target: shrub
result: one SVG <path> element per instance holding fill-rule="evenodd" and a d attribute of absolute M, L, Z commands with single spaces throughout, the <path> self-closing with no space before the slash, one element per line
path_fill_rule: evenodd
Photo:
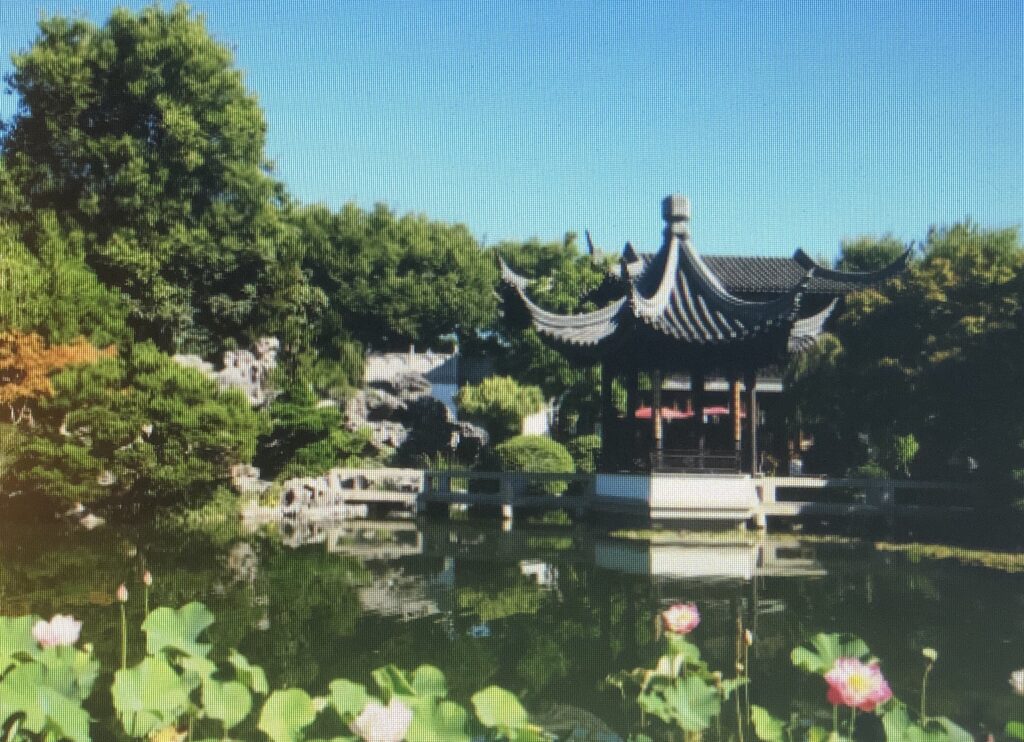
<path fill-rule="evenodd" d="M 548 473 L 573 473 L 575 469 L 573 458 L 563 445 L 545 436 L 521 435 L 512 438 L 493 448 L 501 471 Z M 565 491 L 567 486 L 565 482 L 551 481 L 536 488 L 547 494 L 558 495 Z"/>
<path fill-rule="evenodd" d="M 598 434 L 577 436 L 569 441 L 566 446 L 575 463 L 576 472 L 591 473 L 596 472 L 598 459 L 601 447 L 601 439 Z"/>
<path fill-rule="evenodd" d="M 493 441 L 498 442 L 516 435 L 521 431 L 524 418 L 541 410 L 544 403 L 543 393 L 539 387 L 528 385 L 522 385 L 510 377 L 494 376 L 483 380 L 478 386 L 468 385 L 459 390 L 457 401 L 460 413 L 468 419 L 481 425 L 489 432 Z"/>

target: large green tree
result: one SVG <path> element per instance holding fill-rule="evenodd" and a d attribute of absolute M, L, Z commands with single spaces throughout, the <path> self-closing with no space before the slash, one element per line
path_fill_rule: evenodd
<path fill-rule="evenodd" d="M 814 432 L 821 466 L 835 470 L 871 463 L 895 473 L 909 469 L 925 476 L 945 476 L 968 473 L 1006 481 L 1024 464 L 1020 443 L 1024 436 L 1024 294 L 1024 253 L 1016 229 L 986 230 L 968 223 L 929 231 L 921 256 L 906 272 L 886 284 L 849 296 L 832 336 L 827 336 L 813 352 L 795 361 L 790 370 L 790 390 L 798 422 Z"/>
<path fill-rule="evenodd" d="M 255 98 L 248 92 L 228 50 L 209 36 L 202 19 L 180 4 L 168 11 L 154 5 L 137 13 L 117 8 L 101 28 L 84 20 L 55 17 L 41 21 L 39 35 L 30 47 L 15 55 L 7 83 L 17 97 L 17 109 L 2 138 L 6 180 L 24 199 L 21 215 L 52 210 L 65 230 L 81 233 L 81 256 L 103 284 L 123 292 L 129 304 L 129 322 L 140 338 L 153 338 L 164 350 L 183 345 L 203 351 L 274 328 L 277 321 L 258 312 L 268 298 L 304 277 L 280 269 L 280 263 L 299 259 L 289 247 L 298 238 L 281 214 L 286 194 L 270 176 L 264 153 L 265 121 Z M 34 225 L 23 224 L 24 244 L 35 250 Z"/>
<path fill-rule="evenodd" d="M 465 226 L 433 221 L 421 215 L 396 216 L 383 204 L 368 212 L 351 203 L 335 213 L 320 205 L 307 208 L 298 220 L 307 249 L 306 264 L 312 280 L 328 296 L 330 308 L 321 327 L 319 343 L 327 348 L 338 339 L 358 340 L 363 346 L 379 350 L 403 350 L 411 344 L 436 347 L 450 340 L 468 338 L 493 322 L 496 306 L 494 289 L 497 273 L 491 258 L 480 247 Z"/>

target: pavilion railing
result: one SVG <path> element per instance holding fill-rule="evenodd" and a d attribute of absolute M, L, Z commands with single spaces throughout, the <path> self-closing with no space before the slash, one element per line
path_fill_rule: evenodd
<path fill-rule="evenodd" d="M 742 470 L 742 457 L 739 451 L 731 450 L 693 449 L 669 449 L 651 453 L 651 470 L 655 472 L 693 472 L 716 473 L 734 473 Z"/>

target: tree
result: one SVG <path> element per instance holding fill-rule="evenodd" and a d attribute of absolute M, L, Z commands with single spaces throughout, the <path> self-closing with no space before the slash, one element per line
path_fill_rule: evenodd
<path fill-rule="evenodd" d="M 140 338 L 152 338 L 165 350 L 185 343 L 214 349 L 227 340 L 243 341 L 265 330 L 254 322 L 261 301 L 278 288 L 269 268 L 290 257 L 284 247 L 297 237 L 282 218 L 284 190 L 271 179 L 264 155 L 265 123 L 256 99 L 247 91 L 229 51 L 210 37 L 201 19 L 181 3 L 168 12 L 154 5 L 137 13 L 117 8 L 101 28 L 86 21 L 54 17 L 40 21 L 40 34 L 30 48 L 15 55 L 7 81 L 19 104 L 2 141 L 5 176 L 22 197 L 27 213 L 53 211 L 66 232 L 81 232 L 83 260 L 105 286 L 124 292 L 129 306 L 129 321 Z M 37 253 L 36 240 L 25 234 L 26 246 Z"/>
<path fill-rule="evenodd" d="M 597 366 L 578 367 L 566 360 L 562 354 L 546 345 L 533 329 L 512 313 L 502 313 L 496 331 L 469 348 L 491 357 L 498 372 L 512 377 L 523 383 L 539 386 L 546 398 L 559 400 L 559 422 L 573 421 L 569 427 L 580 433 L 593 432 L 600 405 L 600 372 Z M 532 299 L 549 311 L 565 313 L 582 312 L 596 308 L 589 296 L 604 280 L 610 268 L 610 261 L 580 254 L 574 233 L 567 233 L 561 242 L 502 242 L 493 249 L 515 272 L 532 280 L 529 292 Z"/>
<path fill-rule="evenodd" d="M 0 404 L 8 407 L 12 424 L 18 424 L 24 420 L 33 421 L 30 405 L 33 401 L 55 394 L 50 375 L 69 365 L 94 363 L 103 355 L 112 356 L 112 349 L 105 352 L 99 350 L 84 340 L 67 345 L 48 346 L 40 335 L 33 333 L 24 334 L 18 330 L 0 333 Z"/>
<path fill-rule="evenodd" d="M 534 386 L 520 384 L 510 377 L 494 376 L 485 379 L 477 386 L 468 385 L 461 388 L 457 396 L 457 402 L 461 415 L 483 426 L 491 436 L 492 442 L 496 443 L 521 433 L 523 421 L 526 417 L 543 409 L 544 399 L 540 389 Z"/>
<path fill-rule="evenodd" d="M 421 215 L 396 216 L 385 206 L 380 204 L 368 213 L 351 203 L 335 214 L 321 205 L 304 209 L 298 219 L 306 249 L 306 267 L 313 281 L 329 297 L 330 309 L 321 327 L 318 344 L 329 348 L 334 338 L 351 339 L 378 350 L 403 350 L 411 344 L 434 347 L 473 335 L 493 322 L 496 305 L 494 290 L 497 272 L 489 256 L 481 250 L 465 226 L 432 221 Z"/>
<path fill-rule="evenodd" d="M 343 415 L 335 405 L 322 405 L 308 382 L 301 378 L 294 383 L 288 384 L 270 405 L 272 428 L 260 442 L 257 461 L 265 477 L 294 476 L 300 474 L 320 474 L 340 462 L 367 453 L 367 440 L 341 429 Z"/>
<path fill-rule="evenodd" d="M 83 234 L 79 231 L 62 232 L 54 213 L 44 212 L 32 216 L 32 235 L 34 250 L 30 251 L 13 225 L 0 219 L 0 329 L 37 332 L 52 343 L 66 343 L 78 338 L 88 338 L 94 345 L 104 346 L 126 342 L 128 332 L 125 322 L 127 308 L 124 295 L 117 289 L 104 286 L 84 261 L 82 249 Z"/>
<path fill-rule="evenodd" d="M 789 372 L 797 419 L 814 433 L 816 444 L 832 453 L 825 468 L 842 470 L 871 462 L 895 472 L 912 470 L 927 476 L 975 475 L 1005 482 L 1024 464 L 1024 452 L 1015 444 L 1024 438 L 1024 352 L 1024 251 L 1015 230 L 984 230 L 971 223 L 930 229 L 921 259 L 889 283 L 850 295 L 836 325 L 834 337 L 823 339 L 817 350 L 793 362 Z"/>
<path fill-rule="evenodd" d="M 55 394 L 38 402 L 36 434 L 27 441 L 17 463 L 15 480 L 24 491 L 83 501 L 110 498 L 148 499 L 161 502 L 201 500 L 210 496 L 218 485 L 227 484 L 231 465 L 251 461 L 257 438 L 267 427 L 262 415 L 252 410 L 243 394 L 237 391 L 218 392 L 214 383 L 197 370 L 180 366 L 148 343 L 129 346 L 119 357 L 103 359 L 93 365 L 68 367 L 53 379 Z"/>
<path fill-rule="evenodd" d="M 870 272 L 879 270 L 889 265 L 901 256 L 906 249 L 905 245 L 894 237 L 887 235 L 881 238 L 863 237 L 842 241 L 840 257 L 836 262 L 836 270 L 852 272 Z"/>

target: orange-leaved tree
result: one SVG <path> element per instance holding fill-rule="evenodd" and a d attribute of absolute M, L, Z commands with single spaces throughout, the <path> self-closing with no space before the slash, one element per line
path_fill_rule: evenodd
<path fill-rule="evenodd" d="M 34 400 L 44 396 L 51 396 L 54 391 L 50 376 L 61 369 L 71 365 L 92 363 L 104 356 L 114 355 L 114 346 L 103 350 L 97 348 L 82 338 L 71 343 L 51 346 L 37 333 L 11 330 L 6 332 L 0 332 L 0 405 L 6 405 L 9 411 L 11 423 L 27 422 L 33 424 L 31 405 Z"/>

